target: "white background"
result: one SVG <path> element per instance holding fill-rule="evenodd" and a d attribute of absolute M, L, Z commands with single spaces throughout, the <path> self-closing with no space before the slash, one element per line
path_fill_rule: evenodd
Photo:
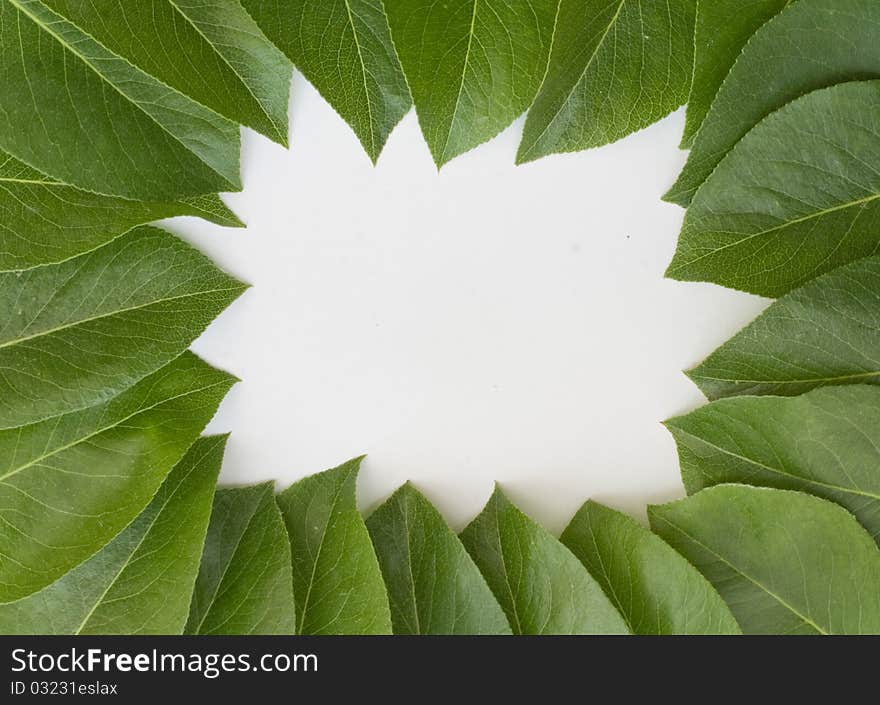
<path fill-rule="evenodd" d="M 427 494 L 458 529 L 480 510 L 497 479 L 516 503 L 555 532 L 561 529 L 583 501 L 591 497 L 643 517 L 645 503 L 670 500 L 682 494 L 674 443 L 659 422 L 703 403 L 702 396 L 682 373 L 755 316 L 766 302 L 714 286 L 672 282 L 661 276 L 673 252 L 683 211 L 659 200 L 686 158 L 677 148 L 683 125 L 682 112 L 613 146 L 516 167 L 513 163 L 522 121 L 491 142 L 455 160 L 437 173 L 412 113 L 397 127 L 375 169 L 346 125 L 303 79 L 293 85 L 290 151 L 246 130 L 242 154 L 244 191 L 225 198 L 248 225 L 248 230 L 225 229 L 192 219 L 177 219 L 168 225 L 253 287 L 194 344 L 199 355 L 243 379 L 226 398 L 209 432 L 233 431 L 220 480 L 231 484 L 277 479 L 280 490 L 294 480 L 367 453 L 359 483 L 360 505 L 369 510 L 408 478 Z"/>

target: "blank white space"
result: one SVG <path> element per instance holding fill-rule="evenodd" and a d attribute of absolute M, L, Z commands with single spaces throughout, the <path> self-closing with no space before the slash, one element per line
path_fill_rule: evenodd
<path fill-rule="evenodd" d="M 682 210 L 659 200 L 685 161 L 677 147 L 683 124 L 682 113 L 610 147 L 515 167 L 513 161 L 522 122 L 437 173 L 411 112 L 394 133 L 374 169 L 348 127 L 299 76 L 294 82 L 290 152 L 246 130 L 243 151 L 244 191 L 226 200 L 248 224 L 248 230 L 224 229 L 192 219 L 174 220 L 169 226 L 252 286 L 193 346 L 199 354 L 243 379 L 224 402 L 209 432 L 232 431 L 221 479 L 232 484 L 277 478 L 278 487 L 366 452 L 359 488 L 361 505 L 369 509 L 407 479 L 414 480 L 458 529 L 482 508 L 496 479 L 528 513 L 559 531 L 582 502 L 591 497 L 642 516 L 646 502 L 664 501 L 682 494 L 674 443 L 659 422 L 702 403 L 701 395 L 682 373 L 761 311 L 764 301 L 709 285 L 684 284 L 662 279 L 682 221 Z"/>

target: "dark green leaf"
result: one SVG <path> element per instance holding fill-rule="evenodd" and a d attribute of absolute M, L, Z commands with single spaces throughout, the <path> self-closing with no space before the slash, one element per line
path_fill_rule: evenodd
<path fill-rule="evenodd" d="M 734 146 L 761 120 L 788 103 L 812 91 L 848 81 L 880 77 L 880 43 L 877 38 L 880 27 L 880 5 L 874 0 L 800 0 L 761 28 L 749 42 L 722 85 L 694 141 L 691 153 L 681 176 L 665 198 L 685 206 L 691 202 L 697 190 Z M 845 163 L 848 157 L 843 151 L 847 143 L 847 121 L 827 127 L 840 130 L 835 143 Z M 793 133 L 809 131 L 809 124 L 792 126 Z M 793 195 L 783 190 L 780 199 Z"/>
<path fill-rule="evenodd" d="M 367 525 L 379 558 L 388 591 L 395 634 L 510 634 L 511 630 L 506 617 L 482 576 L 458 538 L 430 502 L 407 482 L 368 518 Z"/>
<path fill-rule="evenodd" d="M 795 492 L 738 485 L 723 485 L 704 490 L 690 498 L 664 505 L 648 507 L 652 528 L 691 562 L 712 582 L 726 601 L 746 634 L 880 634 L 880 552 L 872 539 L 847 511 L 825 500 Z"/>
<path fill-rule="evenodd" d="M 484 510 L 461 534 L 461 540 L 477 565 L 506 614 L 515 634 L 628 634 L 627 625 L 597 583 L 568 549 L 509 502 L 497 487 Z"/>
<path fill-rule="evenodd" d="M 217 489 L 200 568 L 185 629 L 187 634 L 294 634 L 296 621 L 291 571 L 290 547 L 278 508 L 274 500 L 272 482 L 248 487 Z"/>
<path fill-rule="evenodd" d="M 693 61 L 695 0 L 561 0 L 549 66 L 536 99 L 529 110 L 517 158 L 520 164 L 552 153 L 571 152 L 607 144 L 650 125 L 682 105 L 687 99 L 691 84 Z"/>
<path fill-rule="evenodd" d="M 880 538 L 880 387 L 856 385 L 818 389 L 797 397 L 740 397 L 717 401 L 666 423 L 678 445 L 683 480 L 689 494 L 716 484 L 734 482 L 805 491 L 834 501 L 851 510 L 875 538 Z"/>
<path fill-rule="evenodd" d="M 782 297 L 752 323 L 687 374 L 709 399 L 746 394 L 796 395 L 818 386 L 880 382 L 880 257 L 870 257 L 841 267 Z"/>
<path fill-rule="evenodd" d="M 372 160 L 376 161 L 390 133 L 411 106 L 409 91 L 393 46 L 381 0 L 243 0 L 244 5 L 264 31 L 351 126 Z"/>
<path fill-rule="evenodd" d="M 522 0 L 513 3 L 500 0 L 452 0 L 440 3 L 429 0 L 384 0 L 392 35 L 413 99 L 423 133 L 438 167 L 495 136 L 528 108 L 541 84 L 553 36 L 558 0 Z"/>
<path fill-rule="evenodd" d="M 675 255 L 666 275 L 679 280 L 711 282 L 765 296 L 779 296 L 840 265 L 874 254 L 880 245 L 880 172 L 874 165 L 880 162 L 880 81 L 847 83 L 808 94 L 766 118 L 735 146 L 697 193 L 688 211 Z M 803 7 L 804 0 L 793 7 Z"/>
<path fill-rule="evenodd" d="M 361 459 L 357 458 L 334 469 L 305 478 L 278 495 L 277 501 L 286 525 L 292 549 L 294 593 L 298 607 L 297 622 L 298 634 L 391 634 L 391 619 L 386 591 L 367 529 L 356 505 L 356 481 Z"/>
<path fill-rule="evenodd" d="M 698 571 L 659 538 L 627 516 L 590 500 L 582 506 L 563 533 L 560 540 L 574 553 L 600 585 L 625 620 L 631 632 L 639 635 L 740 634 L 740 629 L 727 606 L 715 590 Z"/>

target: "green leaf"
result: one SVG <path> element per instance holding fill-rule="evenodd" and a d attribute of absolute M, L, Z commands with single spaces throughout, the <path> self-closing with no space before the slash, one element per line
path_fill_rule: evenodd
<path fill-rule="evenodd" d="M 765 296 L 777 297 L 838 266 L 874 254 L 880 245 L 880 173 L 873 165 L 880 162 L 880 81 L 848 83 L 817 91 L 795 101 L 765 119 L 735 146 L 697 193 L 687 213 L 676 253 L 666 275 L 683 281 L 707 281 Z"/>
<path fill-rule="evenodd" d="M 761 120 L 788 103 L 812 91 L 844 82 L 880 77 L 880 43 L 876 40 L 880 25 L 880 5 L 874 0 L 799 0 L 762 27 L 749 42 L 722 85 L 696 137 L 687 163 L 677 182 L 664 199 L 686 206 L 691 202 L 697 190 L 734 146 Z M 837 147 L 846 146 L 847 123 L 828 125 L 838 131 Z M 809 131 L 810 125 L 792 125 L 791 132 Z"/>
<path fill-rule="evenodd" d="M 880 552 L 872 539 L 847 511 L 834 504 L 802 493 L 724 484 L 670 504 L 648 507 L 652 528 L 700 570 L 721 593 L 746 634 L 880 634 Z"/>
<path fill-rule="evenodd" d="M 190 353 L 185 353 L 176 360 L 110 400 L 99 405 L 18 428 L 0 431 L 0 540 L 0 603 L 17 600 L 45 587 L 96 552 L 142 512 L 168 474 L 214 414 L 222 398 L 235 381 L 233 377 L 212 368 Z"/>
<path fill-rule="evenodd" d="M 216 268 L 209 259 L 173 235 L 154 228 L 143 227 L 132 231 L 98 250 L 61 263 L 17 273 L 0 273 L 0 309 L 10 313 L 0 328 L 0 367 L 5 371 L 0 381 L 0 428 L 15 427 L 104 402 L 178 356 L 226 306 L 244 291 L 246 286 Z"/>
<path fill-rule="evenodd" d="M 880 539 L 880 387 L 857 385 L 817 389 L 798 397 L 740 397 L 718 401 L 666 422 L 678 445 L 683 480 L 689 494 L 715 484 L 735 482 L 804 491 L 835 501 L 850 510 L 876 539 Z"/>
<path fill-rule="evenodd" d="M 0 7 L 0 148 L 28 165 L 63 182 L 91 191 L 142 200 L 177 200 L 182 197 L 240 189 L 238 157 L 239 131 L 238 126 L 143 72 L 93 39 L 89 34 L 51 10 L 41 0 L 5 0 Z M 155 32 L 141 30 L 138 38 L 147 45 L 143 51 L 162 51 Z"/>
<path fill-rule="evenodd" d="M 687 100 L 692 79 L 695 0 L 561 0 L 549 66 L 536 99 L 529 111 L 517 157 L 517 163 L 528 162 L 552 153 L 571 152 L 604 145 L 650 125 L 679 107 Z"/>
<path fill-rule="evenodd" d="M 293 565 L 293 589 L 297 605 L 297 632 L 304 634 L 391 634 L 391 622 L 387 594 L 366 526 L 356 507 L 356 481 L 361 458 L 357 458 L 336 468 L 305 478 L 278 495 L 277 501 L 284 519 L 291 545 Z"/>
<path fill-rule="evenodd" d="M 226 437 L 200 438 L 171 472 L 147 508 L 118 536 L 94 556 L 39 592 L 19 601 L 0 606 L 0 634 L 152 634 L 181 633 L 186 620 L 192 591 L 198 568 Z"/>
<path fill-rule="evenodd" d="M 505 615 L 479 571 L 462 544 L 430 502 L 408 482 L 399 489 L 366 520 L 388 589 L 395 634 L 509 634 L 511 630 Z"/>
<path fill-rule="evenodd" d="M 216 195 L 204 196 L 177 202 L 143 202 L 92 194 L 49 178 L 10 156 L 0 153 L 0 271 L 19 270 L 61 261 L 94 249 L 105 244 L 136 226 L 156 220 L 182 215 L 199 216 L 221 225 L 236 227 L 242 224 Z"/>
<path fill-rule="evenodd" d="M 292 584 L 290 548 L 283 522 L 273 497 L 273 482 L 246 487 L 218 489 L 216 493 L 201 564 L 184 633 L 191 634 L 294 634 L 296 620 Z"/>
<path fill-rule="evenodd" d="M 516 508 L 497 487 L 483 511 L 461 534 L 461 540 L 482 573 L 504 611 L 515 634 L 629 634 L 626 624 L 595 580 L 590 576 L 575 556 L 544 529 Z"/>
<path fill-rule="evenodd" d="M 270 39 L 295 63 L 297 67 L 352 128 L 372 160 L 376 161 L 390 133 L 411 106 L 410 94 L 395 52 L 381 0 L 243 0 L 243 4 Z"/>
<path fill-rule="evenodd" d="M 748 394 L 797 395 L 819 386 L 867 383 L 880 383 L 880 257 L 870 257 L 848 264 L 822 276 L 776 301 L 752 323 L 714 352 L 702 363 L 687 373 L 709 399 Z"/>
<path fill-rule="evenodd" d="M 698 0 L 697 7 L 695 37 L 694 74 L 691 93 L 688 102 L 682 148 L 690 147 L 723 82 L 745 45 L 758 29 L 795 0 Z"/>
<path fill-rule="evenodd" d="M 548 55 L 553 39 L 558 0 L 523 0 L 513 3 L 500 0 L 452 0 L 440 3 L 429 0 L 384 0 L 392 35 L 413 99 L 423 133 L 438 167 L 495 136 L 526 110 L 536 95 L 546 68 Z"/>
<path fill-rule="evenodd" d="M 103 0 L 99 3 L 76 0 L 42 0 L 44 4 L 91 36 L 109 50 L 155 78 L 232 121 L 248 126 L 286 146 L 289 90 L 292 70 L 289 62 L 261 33 L 252 19 L 236 0 Z"/>
<path fill-rule="evenodd" d="M 698 571 L 659 538 L 627 516 L 595 502 L 589 500 L 579 510 L 561 536 L 561 542 L 573 552 L 597 581 L 625 620 L 631 632 L 640 635 L 740 634 L 740 629 L 727 606 L 715 590 Z"/>

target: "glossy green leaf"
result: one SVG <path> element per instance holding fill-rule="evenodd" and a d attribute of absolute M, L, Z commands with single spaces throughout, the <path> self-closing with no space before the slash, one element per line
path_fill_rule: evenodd
<path fill-rule="evenodd" d="M 639 635 L 740 634 L 740 630 L 732 614 L 719 595 L 700 573 L 663 541 L 629 517 L 593 501 L 588 501 L 576 514 L 559 540 L 574 553 L 600 585 L 626 622 L 631 632 Z"/>
<path fill-rule="evenodd" d="M 546 68 L 557 14 L 558 0 L 522 0 L 513 3 L 500 0 L 452 0 L 440 3 L 429 0 L 384 0 L 393 39 L 410 88 L 422 131 L 438 167 L 495 136 L 526 110 L 536 95 Z"/>
<path fill-rule="evenodd" d="M 410 94 L 395 52 L 381 0 L 242 0 L 244 5 L 266 34 L 296 65 L 321 94 L 350 125 L 372 160 L 376 161 L 390 133 L 411 106 Z"/>
<path fill-rule="evenodd" d="M 239 126 L 150 76 L 98 43 L 87 33 L 48 8 L 42 0 L 6 0 L 0 4 L 0 149 L 46 174 L 89 191 L 137 199 L 162 201 L 240 188 L 238 158 Z M 144 31 L 140 36 L 148 51 L 162 52 L 156 34 Z"/>
<path fill-rule="evenodd" d="M 709 399 L 748 394 L 796 395 L 820 386 L 831 385 L 880 383 L 880 257 L 870 257 L 848 264 L 822 276 L 776 301 L 757 319 L 714 352 L 702 363 L 687 373 Z"/>
<path fill-rule="evenodd" d="M 691 92 L 688 102 L 682 147 L 690 147 L 724 80 L 748 41 L 757 30 L 794 0 L 698 0 L 697 6 L 695 38 L 694 73 Z"/>
<path fill-rule="evenodd" d="M 875 538 L 880 538 L 880 386 L 853 385 L 818 389 L 797 397 L 742 397 L 720 400 L 665 423 L 678 444 L 683 482 L 690 494 L 716 484 L 736 482 L 804 491 L 835 501 L 850 510 Z"/>
<path fill-rule="evenodd" d="M 190 353 L 186 353 L 124 392 L 102 404 L 26 426 L 0 431 L 0 594 L 0 603 L 17 600 L 49 585 L 78 564 L 93 555 L 142 512 L 170 471 L 214 414 L 222 398 L 235 381 L 232 376 L 212 368 Z"/>
<path fill-rule="evenodd" d="M 704 490 L 688 499 L 648 508 L 652 528 L 708 577 L 727 602 L 745 634 L 880 634 L 880 550 L 867 533 L 846 510 L 825 500 L 795 492 L 738 485 L 723 485 Z"/>
<path fill-rule="evenodd" d="M 294 634 L 296 621 L 292 584 L 290 548 L 283 522 L 273 496 L 273 482 L 246 487 L 217 489 L 200 568 L 185 629 L 187 634 Z"/>
<path fill-rule="evenodd" d="M 244 291 L 246 286 L 216 268 L 209 259 L 170 233 L 143 226 L 97 250 L 62 263 L 17 273 L 0 273 L 0 309 L 9 313 L 0 326 L 0 429 L 18 426 L 106 401 L 179 355 L 227 305 Z"/>
<path fill-rule="evenodd" d="M 61 183 L 32 169 L 10 156 L 0 153 L 0 271 L 20 270 L 61 261 L 92 250 L 103 245 L 136 226 L 156 220 L 180 215 L 199 216 L 221 225 L 237 227 L 242 224 L 215 194 L 174 202 L 143 202 L 92 194 Z"/>
<path fill-rule="evenodd" d="M 690 91 L 693 62 L 695 0 L 561 0 L 549 65 L 537 96 L 529 111 L 517 157 L 519 164 L 553 153 L 571 152 L 607 144 L 650 125 L 684 104 Z"/>
<path fill-rule="evenodd" d="M 290 539 L 293 564 L 293 588 L 297 606 L 297 632 L 304 634 L 391 634 L 391 622 L 387 594 L 367 529 L 356 505 L 356 481 L 361 459 L 357 458 L 334 469 L 305 478 L 278 495 L 277 499 Z"/>
<path fill-rule="evenodd" d="M 812 91 L 843 82 L 880 77 L 880 43 L 877 38 L 880 27 L 880 5 L 874 0 L 799 0 L 760 29 L 749 42 L 722 85 L 694 141 L 688 161 L 677 182 L 664 198 L 686 206 L 692 201 L 697 190 L 734 146 L 761 120 L 788 103 Z M 842 151 L 847 146 L 846 123 L 828 126 L 841 129 L 835 144 Z M 791 132 L 809 131 L 811 125 L 795 125 Z"/>
<path fill-rule="evenodd" d="M 544 529 L 518 510 L 497 487 L 482 513 L 461 533 L 461 539 L 504 611 L 515 634 L 625 634 L 629 631 L 624 621 L 597 583 L 570 551 Z"/>
<path fill-rule="evenodd" d="M 780 296 L 827 271 L 854 260 L 874 254 L 880 245 L 880 173 L 874 165 L 880 162 L 880 81 L 848 83 L 807 94 L 768 117 L 737 144 L 697 193 L 687 213 L 676 253 L 666 275 L 678 280 L 707 281 L 765 296 Z"/>
<path fill-rule="evenodd" d="M 104 0 L 98 2 L 84 2 L 80 0 L 41 0 L 44 4 L 91 36 L 109 50 L 165 84 L 229 119 L 255 129 L 282 144 L 286 144 L 289 89 L 292 70 L 289 62 L 261 33 L 252 19 L 237 0 Z"/>
<path fill-rule="evenodd" d="M 123 532 L 91 558 L 39 592 L 21 600 L 0 606 L 0 634 L 180 634 L 185 623 L 198 568 L 226 437 L 211 437 L 198 440 L 168 476 L 149 505 Z"/>
<path fill-rule="evenodd" d="M 394 634 L 510 634 L 511 630 L 506 617 L 481 574 L 462 544 L 430 502 L 408 482 L 399 489 L 366 520 L 388 590 Z"/>

